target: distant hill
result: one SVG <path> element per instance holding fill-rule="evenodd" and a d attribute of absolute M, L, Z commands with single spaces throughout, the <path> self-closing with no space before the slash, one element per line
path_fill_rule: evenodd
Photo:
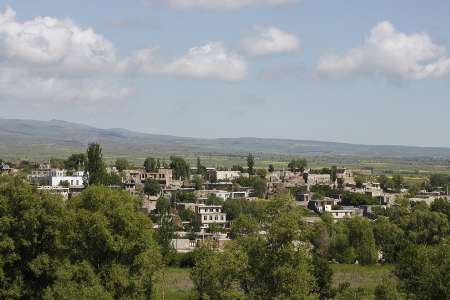
<path fill-rule="evenodd" d="M 80 124 L 57 120 L 45 121 L 14 119 L 0 119 L 0 157 L 23 157 L 34 158 L 48 157 L 52 155 L 61 156 L 77 151 L 84 151 L 87 145 L 92 142 L 100 142 L 105 153 L 125 155 L 144 155 L 148 153 L 162 153 L 185 154 L 190 153 L 229 154 L 241 154 L 250 152 L 263 154 L 315 156 L 339 156 L 393 158 L 427 157 L 434 158 L 450 158 L 450 148 L 399 146 L 375 145 L 364 145 L 318 141 L 247 137 L 210 139 L 181 137 L 143 133 L 118 128 L 108 129 L 102 129 Z"/>

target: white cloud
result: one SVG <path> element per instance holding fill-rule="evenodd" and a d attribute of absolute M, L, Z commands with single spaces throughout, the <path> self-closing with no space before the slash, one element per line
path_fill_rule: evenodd
<path fill-rule="evenodd" d="M 243 80 L 247 75 L 247 63 L 241 56 L 224 48 L 221 43 L 213 42 L 203 46 L 190 48 L 188 53 L 183 56 L 176 59 L 164 67 L 164 72 L 168 74 L 198 78 L 213 78 L 231 81 Z"/>
<path fill-rule="evenodd" d="M 253 6 L 279 6 L 297 3 L 301 0 L 159 0 L 168 3 L 172 6 L 176 8 L 191 8 L 214 9 L 236 9 L 244 7 Z M 148 0 L 152 2 L 156 0 Z"/>
<path fill-rule="evenodd" d="M 244 37 L 241 41 L 241 46 L 251 55 L 257 56 L 274 54 L 279 53 L 294 51 L 299 49 L 299 42 L 296 36 L 290 33 L 285 32 L 275 27 L 271 26 L 267 27 L 263 26 L 255 26 L 255 35 L 251 36 Z"/>
<path fill-rule="evenodd" d="M 161 67 L 161 62 L 157 57 L 159 48 L 156 47 L 151 48 L 144 48 L 133 51 L 131 54 L 118 63 L 118 71 L 125 72 L 129 71 L 133 72 L 150 74 L 154 73 L 155 74 L 160 73 Z"/>
<path fill-rule="evenodd" d="M 0 98 L 11 98 L 25 101 L 30 100 L 38 102 L 44 102 L 79 103 L 89 103 L 121 100 L 133 94 L 134 90 L 130 88 L 121 86 L 108 81 L 100 80 L 93 78 L 86 79 L 74 78 L 52 77 L 42 76 L 35 74 L 24 68 L 18 68 L 0 67 Z"/>
<path fill-rule="evenodd" d="M 149 74 L 161 74 L 195 78 L 210 78 L 228 81 L 236 81 L 244 79 L 247 74 L 247 64 L 245 60 L 235 52 L 227 50 L 220 42 L 212 42 L 201 46 L 190 48 L 186 54 L 176 58 L 169 59 L 164 62 L 158 57 L 157 49 L 151 48 L 138 50 L 125 60 L 123 64 L 126 69 Z"/>
<path fill-rule="evenodd" d="M 69 20 L 61 20 L 50 17 L 37 17 L 24 22 L 16 20 L 16 12 L 8 6 L 4 11 L 0 11 L 0 99 L 16 99 L 24 101 L 75 102 L 113 101 L 127 98 L 133 93 L 133 89 L 123 85 L 124 80 L 129 71 L 142 75 L 149 74 L 175 76 L 183 76 L 195 78 L 213 78 L 221 80 L 232 81 L 243 79 L 247 73 L 247 65 L 244 59 L 234 52 L 228 50 L 219 43 L 210 43 L 200 47 L 191 48 L 188 53 L 180 57 L 165 60 L 160 54 L 157 47 L 137 50 L 124 58 L 118 58 L 113 44 L 90 28 L 84 29 Z"/>
<path fill-rule="evenodd" d="M 108 101 L 122 99 L 128 96 L 134 91 L 130 88 L 121 86 L 104 77 L 117 69 L 118 62 L 115 48 L 111 42 L 96 33 L 91 29 L 82 29 L 73 22 L 69 20 L 62 21 L 51 17 L 37 17 L 31 20 L 20 22 L 16 20 L 16 12 L 8 6 L 2 13 L 0 10 L 0 97 L 25 101 L 76 102 L 89 102 Z"/>
<path fill-rule="evenodd" d="M 203 46 L 190 48 L 187 54 L 174 60 L 164 68 L 164 72 L 169 74 L 199 78 L 213 78 L 231 81 L 243 80 L 247 74 L 247 64 L 245 60 L 236 53 L 229 51 L 223 47 L 221 43 L 213 42 Z"/>
<path fill-rule="evenodd" d="M 385 21 L 380 23 L 374 27 L 365 39 L 363 44 L 352 49 L 343 55 L 338 55 L 334 54 L 322 56 L 319 60 L 317 68 L 319 73 L 337 77 L 361 73 L 366 74 L 375 74 L 379 73 L 406 79 L 420 79 L 441 77 L 450 73 L 450 58 L 448 50 L 443 46 L 434 43 L 426 32 L 407 34 L 397 31 L 390 22 Z"/>
<path fill-rule="evenodd" d="M 91 72 L 113 68 L 116 62 L 116 56 L 115 49 L 112 43 L 96 33 L 91 29 L 82 29 L 68 19 L 63 21 L 49 17 L 37 17 L 33 19 L 22 23 L 17 21 L 15 11 L 8 7 L 0 16 L 0 59 L 15 63 L 30 64 L 36 67 L 55 69 L 69 73 Z"/>

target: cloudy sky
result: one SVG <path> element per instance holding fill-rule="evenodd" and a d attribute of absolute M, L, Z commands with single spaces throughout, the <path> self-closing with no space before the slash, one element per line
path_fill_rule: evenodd
<path fill-rule="evenodd" d="M 322 140 L 372 144 L 397 144 L 431 146 L 450 146 L 450 0 L 388 0 L 370 1 L 348 0 L 95 0 L 62 1 L 58 0 L 0 0 L 0 118 L 59 119 L 78 122 L 105 128 L 120 127 L 143 132 L 202 137 L 228 137 L 251 136 Z"/>

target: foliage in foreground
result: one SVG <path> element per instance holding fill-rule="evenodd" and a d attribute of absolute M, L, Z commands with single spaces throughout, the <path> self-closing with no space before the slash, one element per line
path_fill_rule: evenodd
<path fill-rule="evenodd" d="M 161 258 L 158 247 L 154 241 L 152 225 L 146 216 L 138 210 L 140 203 L 127 193 L 115 191 L 102 187 L 93 186 L 84 191 L 81 195 L 64 203 L 60 197 L 45 193 L 39 194 L 18 177 L 0 177 L 0 298 L 5 299 L 117 299 L 121 298 L 146 299 L 151 298 L 154 274 L 161 266 Z"/>
<path fill-rule="evenodd" d="M 226 247 L 223 252 L 216 252 L 211 246 L 207 244 L 197 250 L 194 256 L 195 265 L 192 271 L 192 277 L 198 299 L 318 299 L 319 295 L 316 288 L 316 280 L 314 276 L 312 259 L 309 248 L 302 235 L 299 210 L 294 208 L 292 201 L 281 198 L 273 201 L 267 208 L 265 212 L 268 219 L 267 226 L 267 232 L 265 236 L 254 234 L 254 230 L 246 233 L 240 232 L 238 238 Z"/>

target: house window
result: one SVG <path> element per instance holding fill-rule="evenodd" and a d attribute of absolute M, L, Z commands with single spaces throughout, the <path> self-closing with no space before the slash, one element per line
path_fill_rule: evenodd
<path fill-rule="evenodd" d="M 212 220 L 212 216 L 209 216 L 209 220 Z"/>
<path fill-rule="evenodd" d="M 207 216 L 203 216 L 203 219 L 206 221 L 207 220 Z"/>
<path fill-rule="evenodd" d="M 217 221 L 218 220 L 218 216 L 215 216 L 215 220 Z"/>

